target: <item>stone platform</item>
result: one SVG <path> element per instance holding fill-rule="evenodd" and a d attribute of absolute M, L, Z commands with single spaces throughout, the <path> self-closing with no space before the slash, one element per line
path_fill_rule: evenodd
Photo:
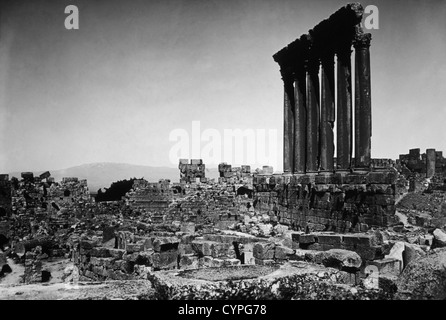
<path fill-rule="evenodd" d="M 397 221 L 395 217 L 395 205 L 396 197 L 400 192 L 397 185 L 398 173 L 392 169 L 387 170 L 356 173 L 355 172 L 282 175 L 260 175 L 254 176 L 254 207 L 262 214 L 269 214 L 274 221 L 291 226 L 296 230 L 309 231 L 334 231 L 339 232 L 366 231 L 372 226 L 385 227 Z"/>

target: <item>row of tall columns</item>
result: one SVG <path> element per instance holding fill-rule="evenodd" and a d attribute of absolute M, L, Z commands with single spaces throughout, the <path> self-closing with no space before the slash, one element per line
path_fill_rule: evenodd
<path fill-rule="evenodd" d="M 284 86 L 284 172 L 299 173 L 346 171 L 353 169 L 366 169 L 370 168 L 371 150 L 371 137 L 372 133 L 371 120 L 370 42 L 371 34 L 358 33 L 356 37 L 338 45 L 336 52 L 328 50 L 319 56 L 309 51 L 303 67 L 287 69 L 281 64 Z M 351 52 L 352 43 L 355 48 L 355 108 L 354 112 L 355 126 L 355 163 L 352 165 L 353 136 L 352 69 Z M 337 133 L 336 168 L 334 164 L 334 126 L 335 120 Z M 337 56 L 336 71 L 334 60 Z M 335 86 L 335 72 L 337 81 L 337 86 Z M 319 82 L 319 70 L 322 78 Z M 335 91 L 337 96 L 335 109 Z"/>

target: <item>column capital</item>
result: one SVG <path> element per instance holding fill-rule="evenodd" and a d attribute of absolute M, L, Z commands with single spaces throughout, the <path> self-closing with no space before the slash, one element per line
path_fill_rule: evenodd
<path fill-rule="evenodd" d="M 286 85 L 293 82 L 294 80 L 294 75 L 292 71 L 288 68 L 284 69 L 281 69 L 280 71 L 284 85 Z"/>
<path fill-rule="evenodd" d="M 333 50 L 327 50 L 321 53 L 320 59 L 322 66 L 326 66 L 330 65 L 334 66 L 335 64 L 334 55 L 335 57 L 335 51 Z"/>
<path fill-rule="evenodd" d="M 354 46 L 356 50 L 370 47 L 370 45 L 372 38 L 370 33 L 359 33 L 358 35 L 357 33 L 353 41 L 353 46 Z"/>

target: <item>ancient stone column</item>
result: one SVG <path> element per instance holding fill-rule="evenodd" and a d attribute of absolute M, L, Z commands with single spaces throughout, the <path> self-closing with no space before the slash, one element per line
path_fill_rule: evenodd
<path fill-rule="evenodd" d="M 293 79 L 291 74 L 284 72 L 282 75 L 284 83 L 284 128 L 283 169 L 284 172 L 291 173 L 294 171 L 293 167 L 294 145 L 294 94 Z"/>
<path fill-rule="evenodd" d="M 435 175 L 436 159 L 436 150 L 434 149 L 427 149 L 426 152 L 426 177 L 429 178 L 433 177 Z"/>
<path fill-rule="evenodd" d="M 306 68 L 306 83 L 307 87 L 306 94 L 307 118 L 307 126 L 306 169 L 306 173 L 317 172 L 319 168 L 319 121 L 320 117 L 319 102 L 319 58 L 310 55 L 310 58 L 307 63 Z"/>
<path fill-rule="evenodd" d="M 369 50 L 371 38 L 371 34 L 365 34 L 361 32 L 357 34 L 353 43 L 355 48 L 355 168 L 370 168 L 371 152 L 372 121 L 371 116 L 371 89 L 370 66 L 370 52 Z"/>
<path fill-rule="evenodd" d="M 337 105 L 337 166 L 337 170 L 349 170 L 351 166 L 352 142 L 352 99 L 351 76 L 351 42 L 346 42 L 338 48 L 337 53 Z"/>
<path fill-rule="evenodd" d="M 334 132 L 333 132 L 335 117 L 335 103 L 334 99 L 335 95 L 334 60 L 334 53 L 332 54 L 328 53 L 321 58 L 321 111 L 320 134 L 320 171 L 334 171 Z"/>
<path fill-rule="evenodd" d="M 283 171 L 287 173 L 293 173 L 294 139 L 294 99 L 293 76 L 290 67 L 290 56 L 288 48 L 284 48 L 273 56 L 274 60 L 279 64 L 283 82 L 284 82 L 284 119 L 283 152 Z"/>
<path fill-rule="evenodd" d="M 306 76 L 305 69 L 303 67 L 295 70 L 294 77 L 294 109 L 295 121 L 294 130 L 295 128 L 294 137 L 294 173 L 306 173 L 306 141 L 307 136 L 306 123 L 307 119 L 306 92 Z"/>

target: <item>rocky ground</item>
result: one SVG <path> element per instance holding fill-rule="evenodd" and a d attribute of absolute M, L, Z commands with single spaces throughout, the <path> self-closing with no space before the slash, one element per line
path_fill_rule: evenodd
<path fill-rule="evenodd" d="M 0 300 L 109 300 L 122 299 L 127 300 L 150 299 L 154 292 L 149 281 L 126 281 L 96 282 L 81 282 L 76 286 L 64 282 L 64 271 L 67 266 L 71 265 L 70 259 L 57 259 L 45 261 L 43 267 L 52 273 L 49 281 L 45 283 L 23 284 L 21 280 L 24 273 L 24 268 L 23 264 L 15 263 L 12 259 L 8 259 L 8 265 L 12 268 L 12 273 L 7 273 L 4 277 L 0 278 Z"/>
<path fill-rule="evenodd" d="M 61 283 L 53 283 L 21 285 L 0 285 L 0 299 L 3 300 L 138 300 L 151 299 L 154 293 L 149 281 L 142 280 L 136 281 L 127 281 L 95 282 L 81 282 L 77 287 L 69 284 Z"/>
<path fill-rule="evenodd" d="M 292 255 L 294 261 L 288 268 L 279 268 L 278 264 L 190 270 L 184 271 L 150 272 L 147 280 L 124 280 L 96 282 L 91 279 L 81 279 L 77 286 L 67 283 L 67 267 L 73 266 L 69 258 L 42 258 L 42 269 L 51 273 L 50 280 L 44 283 L 23 284 L 22 277 L 25 272 L 24 263 L 19 263 L 10 258 L 6 261 L 12 271 L 0 278 L 0 300 L 112 300 L 116 299 L 137 300 L 145 300 L 187 298 L 233 299 L 262 297 L 268 299 L 446 299 L 446 230 L 446 195 L 442 193 L 410 193 L 398 202 L 396 214 L 400 222 L 375 231 L 384 239 L 385 258 L 380 263 L 393 259 L 401 260 L 402 272 L 392 279 L 383 278 L 389 285 L 379 283 L 388 291 L 380 293 L 351 278 L 353 274 L 339 270 L 360 269 L 361 259 L 353 252 L 337 249 L 322 251 L 295 249 L 291 239 L 286 238 L 287 228 L 279 224 L 274 226 L 258 217 L 252 217 L 238 225 L 245 226 L 244 232 L 226 231 L 210 239 L 219 243 L 218 236 L 227 238 L 229 234 L 235 236 L 253 238 L 252 229 L 266 235 L 264 241 L 257 244 L 254 249 L 264 248 L 274 247 L 274 257 Z M 393 287 L 397 286 L 400 290 L 395 293 Z"/>

